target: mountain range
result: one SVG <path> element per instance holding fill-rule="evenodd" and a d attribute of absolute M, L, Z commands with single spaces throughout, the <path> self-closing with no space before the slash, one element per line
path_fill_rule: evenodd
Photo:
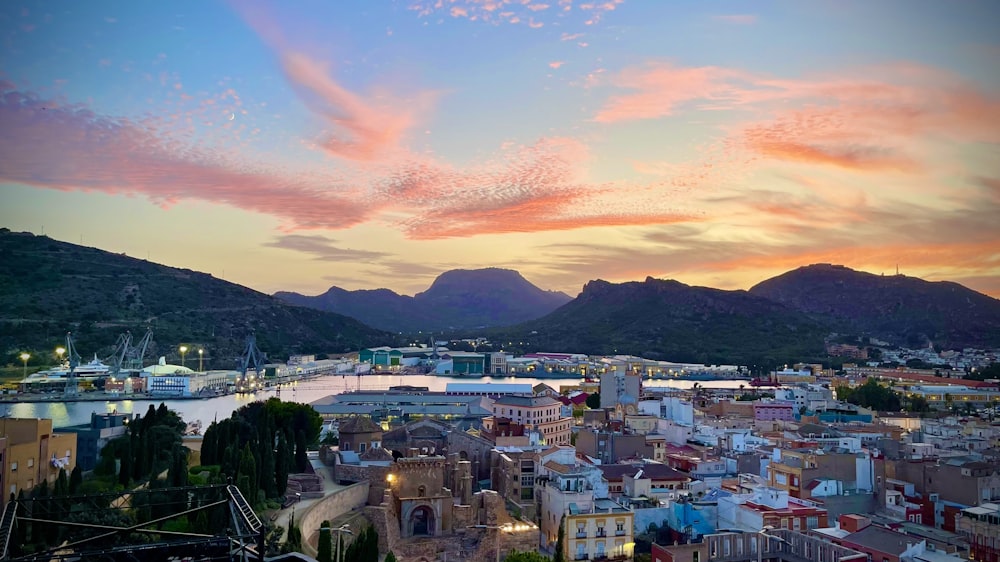
<path fill-rule="evenodd" d="M 260 349 L 278 359 L 292 353 L 321 351 L 335 354 L 373 345 L 392 343 L 392 336 L 346 316 L 289 305 L 269 295 L 195 271 L 174 268 L 139 259 L 25 233 L 0 230 L 0 357 L 20 365 L 17 355 L 26 350 L 47 354 L 60 345 L 68 331 L 73 332 L 76 347 L 86 360 L 95 352 L 105 357 L 120 333 L 129 329 L 138 339 L 149 326 L 154 330 L 154 345 L 147 355 L 147 361 L 161 354 L 177 362 L 178 345 L 203 346 L 211 368 L 232 368 L 250 330 L 255 331 Z M 192 357 L 189 353 L 187 366 L 192 366 Z"/>
<path fill-rule="evenodd" d="M 627 353 L 677 361 L 770 365 L 795 360 L 822 359 L 827 337 L 869 337 L 908 347 L 1000 347 L 1000 301 L 952 282 L 930 282 L 902 275 L 880 276 L 827 264 L 806 266 L 762 282 L 747 291 L 718 290 L 659 279 L 619 283 L 597 280 L 587 283 L 577 298 L 537 288 L 515 271 L 503 269 L 459 270 L 442 273 L 427 290 L 409 298 L 386 289 L 348 291 L 334 287 L 315 298 L 286 292 L 271 296 L 208 275 L 23 233 L 0 231 L 0 349 L 9 364 L 22 349 L 52 349 L 66 331 L 73 330 L 82 353 L 110 346 L 123 329 L 140 332 L 150 325 L 162 347 L 153 354 L 169 353 L 182 343 L 204 345 L 228 362 L 239 353 L 246 333 L 255 329 L 261 348 L 275 357 L 301 352 L 337 353 L 374 345 L 395 345 L 404 339 L 391 333 L 429 331 L 455 337 L 486 336 L 513 351 L 561 351 L 595 354 Z"/>
<path fill-rule="evenodd" d="M 543 290 L 529 282 L 518 271 L 496 268 L 474 270 L 451 270 L 438 276 L 427 290 L 410 297 L 385 289 L 348 291 L 334 286 L 321 295 L 307 296 L 291 292 L 277 292 L 274 296 L 288 303 L 350 316 L 378 329 L 406 332 L 437 332 L 515 324 L 540 317 L 571 301 L 571 297 L 563 293 Z"/>
<path fill-rule="evenodd" d="M 589 282 L 577 298 L 546 316 L 520 325 L 496 330 L 491 337 L 512 342 L 527 340 L 533 347 L 601 354 L 633 354 L 652 358 L 701 363 L 729 362 L 750 365 L 773 365 L 798 360 L 822 360 L 825 341 L 833 334 L 853 337 L 861 342 L 870 337 L 907 347 L 926 347 L 929 343 L 949 350 L 971 347 L 1000 347 L 1000 301 L 952 282 L 930 282 L 900 275 L 882 277 L 836 265 L 820 264 L 803 267 L 763 282 L 744 292 L 689 286 L 676 281 L 648 278 L 643 282 L 611 283 L 600 280 Z"/>

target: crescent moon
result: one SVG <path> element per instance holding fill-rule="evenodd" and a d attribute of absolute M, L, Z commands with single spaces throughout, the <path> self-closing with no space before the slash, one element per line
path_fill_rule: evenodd
<path fill-rule="evenodd" d="M 235 113 L 231 113 L 229 120 L 231 121 L 235 119 Z"/>

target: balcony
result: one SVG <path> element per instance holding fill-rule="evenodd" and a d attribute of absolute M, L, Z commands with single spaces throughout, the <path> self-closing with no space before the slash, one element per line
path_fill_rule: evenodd
<path fill-rule="evenodd" d="M 624 530 L 616 530 L 615 532 L 615 536 L 624 536 L 626 535 L 626 531 Z"/>
<path fill-rule="evenodd" d="M 580 561 L 583 560 L 589 560 L 589 555 L 585 554 L 578 554 L 580 553 L 576 554 L 574 560 Z"/>
<path fill-rule="evenodd" d="M 584 530 L 584 532 L 577 532 L 576 534 L 576 538 L 579 539 L 583 538 L 587 538 L 587 534 Z"/>
<path fill-rule="evenodd" d="M 598 530 L 595 536 L 598 538 L 603 538 L 607 537 L 607 532 L 602 529 L 600 530 Z"/>

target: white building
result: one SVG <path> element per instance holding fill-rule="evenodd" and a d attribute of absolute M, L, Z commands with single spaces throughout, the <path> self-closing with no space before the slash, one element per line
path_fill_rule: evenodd
<path fill-rule="evenodd" d="M 209 395 L 216 392 L 222 392 L 226 391 L 230 371 L 212 371 L 201 373 L 196 372 L 186 367 L 166 364 L 165 359 L 161 357 L 158 364 L 144 368 L 140 376 L 144 379 L 146 392 L 156 397 L 189 397 L 203 395 Z"/>

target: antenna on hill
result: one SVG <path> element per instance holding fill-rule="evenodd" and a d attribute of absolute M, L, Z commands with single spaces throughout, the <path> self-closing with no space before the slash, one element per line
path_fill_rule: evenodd
<path fill-rule="evenodd" d="M 899 271 L 899 266 L 897 262 L 896 267 L 896 275 L 898 276 L 900 274 Z"/>

